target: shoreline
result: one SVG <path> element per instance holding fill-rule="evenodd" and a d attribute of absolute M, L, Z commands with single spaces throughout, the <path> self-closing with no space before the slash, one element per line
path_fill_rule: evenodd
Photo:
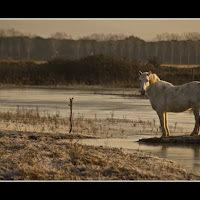
<path fill-rule="evenodd" d="M 79 84 L 59 85 L 61 84 L 53 85 L 26 85 L 20 84 L 22 85 L 12 84 L 0 84 L 0 87 L 4 87 L 6 88 L 11 87 L 15 87 L 19 88 L 21 87 L 36 88 L 34 87 L 43 88 L 84 88 L 88 89 L 86 88 L 99 89 L 97 88 L 102 89 L 130 89 L 135 88 L 135 89 L 138 87 L 120 87 L 119 85 L 113 86 L 115 85 L 93 85 Z"/>
<path fill-rule="evenodd" d="M 180 164 L 170 160 L 159 157 L 151 153 L 145 153 L 139 150 L 132 150 L 128 152 L 124 149 L 105 146 L 84 145 L 79 143 L 83 138 L 132 138 L 134 135 L 141 134 L 144 126 L 149 126 L 149 134 L 152 135 L 152 129 L 155 125 L 151 122 L 144 122 L 140 120 L 135 121 L 122 119 L 122 120 L 111 118 L 104 120 L 81 118 L 74 119 L 74 126 L 71 134 L 68 133 L 69 123 L 68 119 L 63 119 L 56 115 L 48 116 L 40 116 L 37 111 L 19 109 L 17 113 L 0 113 L 0 180 L 92 180 L 115 180 L 136 181 L 144 180 L 148 181 L 155 180 L 161 180 L 163 181 L 170 180 L 174 181 L 179 180 L 200 180 L 200 174 L 187 170 Z M 147 133 L 147 128 L 144 132 Z"/>
<path fill-rule="evenodd" d="M 180 145 L 178 146 L 185 145 L 199 145 L 200 143 L 200 135 L 195 136 L 185 135 L 181 135 L 177 136 L 173 136 L 165 137 L 156 138 L 156 137 L 140 139 L 138 142 L 141 143 L 146 144 L 159 145 L 163 144 L 162 145 L 168 144 L 169 145 Z"/>

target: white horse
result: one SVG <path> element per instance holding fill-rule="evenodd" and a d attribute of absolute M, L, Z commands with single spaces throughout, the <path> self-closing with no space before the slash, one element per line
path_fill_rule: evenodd
<path fill-rule="evenodd" d="M 143 72 L 139 71 L 140 87 L 141 94 L 144 95 L 146 93 L 151 103 L 152 107 L 157 113 L 159 117 L 162 130 L 162 136 L 165 137 L 170 136 L 168 125 L 168 119 L 167 112 L 182 112 L 187 110 L 192 109 L 195 117 L 195 126 L 193 132 L 189 135 L 198 135 L 200 123 L 199 113 L 200 105 L 200 82 L 194 81 L 179 86 L 175 86 L 168 82 L 163 81 L 159 79 L 157 75 L 150 72 Z"/>

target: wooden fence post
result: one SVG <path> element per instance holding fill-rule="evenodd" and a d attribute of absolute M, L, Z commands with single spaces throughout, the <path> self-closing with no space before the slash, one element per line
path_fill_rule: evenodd
<path fill-rule="evenodd" d="M 70 119 L 69 117 L 70 123 L 70 128 L 69 133 L 71 133 L 72 129 L 72 110 L 73 98 L 70 98 L 70 105 L 69 103 L 70 109 Z"/>

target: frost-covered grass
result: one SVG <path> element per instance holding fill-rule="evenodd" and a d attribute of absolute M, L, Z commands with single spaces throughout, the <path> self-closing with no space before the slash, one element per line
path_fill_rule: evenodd
<path fill-rule="evenodd" d="M 180 165 L 172 161 L 160 158 L 150 154 L 137 151 L 125 152 L 121 149 L 116 148 L 87 146 L 79 143 L 80 139 L 84 138 L 95 137 L 101 138 L 110 137 L 128 137 L 134 134 L 139 134 L 143 131 L 150 134 L 157 129 L 154 122 L 145 122 L 139 119 L 135 121 L 125 119 L 116 119 L 112 112 L 110 117 L 106 119 L 88 119 L 81 115 L 73 118 L 73 130 L 71 134 L 68 133 L 69 129 L 69 120 L 60 116 L 59 111 L 55 114 L 43 113 L 42 115 L 37 109 L 17 107 L 16 111 L 10 112 L 0 112 L 0 180 L 192 180 L 190 179 L 200 180 L 200 175 L 189 172 Z"/>
<path fill-rule="evenodd" d="M 199 175 L 187 171 L 180 165 L 174 162 L 159 158 L 150 154 L 134 151 L 131 153 L 126 153 L 117 148 L 99 147 L 80 145 L 77 139 L 66 140 L 61 137 L 57 137 L 53 134 L 48 134 L 30 133 L 14 131 L 0 131 L 0 179 L 3 180 L 183 180 L 200 179 Z"/>

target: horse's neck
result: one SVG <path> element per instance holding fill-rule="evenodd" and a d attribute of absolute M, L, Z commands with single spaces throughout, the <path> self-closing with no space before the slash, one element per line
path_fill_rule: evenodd
<path fill-rule="evenodd" d="M 156 81 L 155 83 L 149 85 L 149 86 L 146 92 L 147 92 L 147 96 L 150 98 L 153 97 L 160 95 L 161 89 L 162 81 L 158 80 L 160 81 Z"/>
<path fill-rule="evenodd" d="M 157 96 L 159 96 L 163 94 L 162 92 L 163 88 L 169 87 L 173 87 L 174 86 L 170 83 L 165 81 L 160 80 L 156 81 L 154 84 L 150 84 L 147 90 L 147 95 L 150 99 L 151 97 L 154 98 Z"/>
<path fill-rule="evenodd" d="M 148 97 L 150 98 L 155 96 L 156 94 L 156 92 L 157 88 L 156 83 L 154 84 L 150 84 L 147 90 L 146 91 Z"/>

